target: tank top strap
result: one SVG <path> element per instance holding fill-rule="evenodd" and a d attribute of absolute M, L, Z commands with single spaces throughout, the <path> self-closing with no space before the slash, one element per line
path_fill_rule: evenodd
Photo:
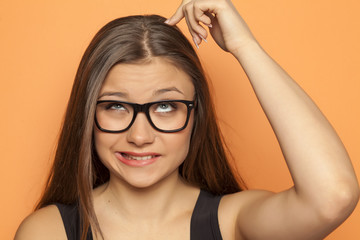
<path fill-rule="evenodd" d="M 215 196 L 208 192 L 201 190 L 198 198 L 191 218 L 190 235 L 190 240 L 200 240 L 204 239 L 209 240 L 222 240 L 222 238 L 218 220 L 218 207 L 222 196 Z"/>
<path fill-rule="evenodd" d="M 67 237 L 68 240 L 79 240 L 81 237 L 81 225 L 80 216 L 77 204 L 68 205 L 59 203 L 54 203 L 57 207 L 58 208 L 62 218 Z M 89 230 L 87 234 L 87 240 L 93 240 L 92 235 L 91 229 L 89 226 Z"/>

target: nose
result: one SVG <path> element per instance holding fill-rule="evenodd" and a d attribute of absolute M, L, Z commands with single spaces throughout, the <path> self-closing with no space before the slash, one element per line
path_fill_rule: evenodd
<path fill-rule="evenodd" d="M 138 113 L 134 122 L 130 128 L 127 132 L 127 141 L 134 144 L 139 147 L 153 142 L 155 138 L 154 130 L 148 121 L 147 116 L 143 113 Z"/>

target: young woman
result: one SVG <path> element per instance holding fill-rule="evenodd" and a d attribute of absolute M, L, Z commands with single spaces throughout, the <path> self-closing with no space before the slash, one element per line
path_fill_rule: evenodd
<path fill-rule="evenodd" d="M 172 17 L 166 20 L 158 16 L 133 16 L 114 20 L 101 29 L 90 44 L 81 61 L 75 80 L 49 181 L 36 211 L 23 221 L 16 234 L 15 239 L 252 239 L 322 239 L 346 219 L 355 207 L 359 197 L 359 187 L 348 155 L 336 133 L 317 107 L 306 94 L 262 49 L 231 2 L 227 0 L 188 0 L 183 2 Z M 184 17 L 196 46 L 208 37 L 207 28 L 219 46 L 233 55 L 245 71 L 264 110 L 276 134 L 294 182 L 294 187 L 277 194 L 265 191 L 245 190 L 238 182 L 227 162 L 226 153 L 216 121 L 206 81 L 199 60 L 190 44 L 175 26 Z"/>

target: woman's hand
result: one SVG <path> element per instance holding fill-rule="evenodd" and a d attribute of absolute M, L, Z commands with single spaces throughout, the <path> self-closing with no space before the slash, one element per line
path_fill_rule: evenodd
<path fill-rule="evenodd" d="M 208 34 L 204 26 L 207 26 L 212 36 L 216 42 L 223 50 L 228 51 L 235 55 L 246 45 L 250 42 L 256 41 L 244 20 L 243 20 L 230 0 L 183 0 L 183 1 L 173 16 L 166 21 L 167 24 L 173 25 L 177 24 L 181 19 L 185 17 L 189 30 L 197 47 L 203 39 L 205 42 Z"/>
<path fill-rule="evenodd" d="M 235 56 L 244 70 L 265 113 L 275 133 L 294 182 L 294 186 L 288 190 L 275 194 L 261 193 L 253 191 L 225 196 L 219 214 L 225 216 L 223 219 L 237 219 L 234 229 L 230 229 L 223 234 L 240 231 L 244 239 L 322 239 L 332 231 L 348 217 L 355 207 L 359 199 L 360 192 L 356 176 L 349 157 L 341 141 L 329 122 L 311 99 L 301 88 L 257 43 L 243 19 L 229 0 L 184 0 L 176 12 L 167 22 L 171 25 L 177 24 L 184 16 L 196 44 L 200 43 L 202 38 L 206 39 L 207 32 L 204 26 L 208 26 L 211 34 L 219 46 Z M 228 224 L 223 222 L 223 226 L 232 226 Z M 235 239 L 232 235 L 226 239 Z M 227 217 L 234 213 L 235 217 Z"/>

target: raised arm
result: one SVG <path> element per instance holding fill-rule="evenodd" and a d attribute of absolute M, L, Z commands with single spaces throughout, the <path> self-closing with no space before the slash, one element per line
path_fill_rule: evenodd
<path fill-rule="evenodd" d="M 239 208 L 236 227 L 246 239 L 322 239 L 346 219 L 354 209 L 359 199 L 359 186 L 349 157 L 340 139 L 326 118 L 309 97 L 275 61 L 263 50 L 252 34 L 248 27 L 231 2 L 227 0 L 196 0 L 194 1 L 184 1 L 173 16 L 166 23 L 175 24 L 185 17 L 187 24 L 196 44 L 200 44 L 202 40 L 208 37 L 206 28 L 209 28 L 211 35 L 220 47 L 234 55 L 245 71 L 252 85 L 258 99 L 277 137 L 295 185 L 291 189 L 275 194 L 254 194 L 243 208 Z"/>

